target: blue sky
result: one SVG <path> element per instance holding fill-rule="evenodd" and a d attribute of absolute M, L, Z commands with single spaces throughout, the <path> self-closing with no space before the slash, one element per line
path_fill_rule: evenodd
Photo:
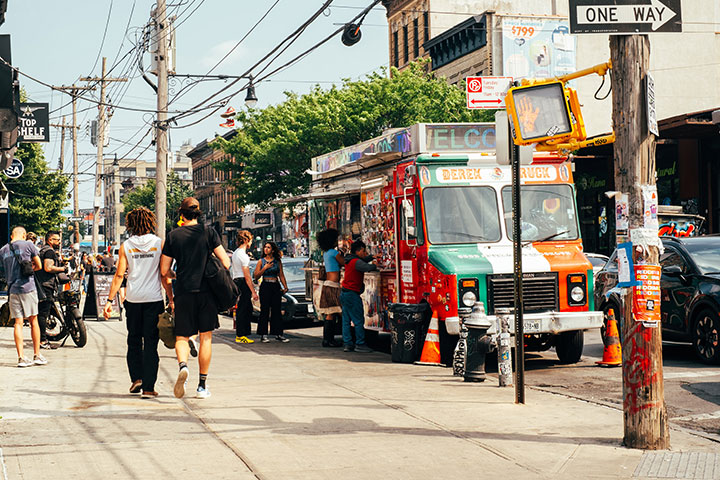
<path fill-rule="evenodd" d="M 110 67 L 132 49 L 140 29 L 149 19 L 152 2 L 148 0 L 97 0 L 91 1 L 10 0 L 4 25 L 0 26 L 0 33 L 12 35 L 12 62 L 23 72 L 51 85 L 70 85 L 82 76 L 100 76 L 100 57 L 106 56 Z M 276 0 L 167 0 L 169 12 L 177 14 L 177 73 L 204 74 L 231 49 L 274 4 Z M 283 91 L 308 92 L 315 83 L 328 87 L 344 78 L 360 78 L 388 64 L 388 35 L 385 9 L 378 6 L 366 17 L 362 40 L 353 47 L 345 47 L 338 36 L 299 62 L 256 86 L 259 108 L 281 102 L 284 98 Z M 322 0 L 281 0 L 251 34 L 211 73 L 234 75 L 242 74 L 323 4 Z M 144 136 L 152 119 L 150 114 L 116 109 L 110 123 L 110 144 L 104 153 L 134 159 L 150 143 L 149 135 L 136 149 L 131 148 Z M 309 47 L 360 12 L 372 0 L 336 0 L 274 64 L 278 66 Z M 131 80 L 127 85 L 119 83 L 109 88 L 110 101 L 124 107 L 153 110 L 155 106 L 154 91 L 141 79 L 132 54 L 121 61 L 111 75 L 126 74 Z M 59 124 L 62 114 L 71 122 L 70 98 L 24 77 L 19 80 L 33 102 L 50 102 L 51 122 Z M 170 130 L 171 149 L 175 151 L 184 141 L 191 139 L 193 144 L 227 131 L 219 125 L 223 120 L 217 114 L 193 126 Z M 85 127 L 98 113 L 91 103 L 80 100 L 78 107 L 80 171 L 93 171 L 95 147 L 90 144 Z M 223 82 L 205 82 L 191 89 L 170 107 L 182 110 L 193 106 L 224 86 Z M 53 168 L 57 167 L 60 149 L 59 129 L 51 129 L 51 142 L 45 145 L 46 157 Z M 82 175 L 80 190 L 81 208 L 91 207 L 93 183 L 91 175 Z M 71 171 L 71 142 L 66 140 L 65 172 Z M 236 111 L 244 107 L 244 92 L 237 95 L 231 102 Z M 150 148 L 140 155 L 141 160 L 154 160 L 154 150 Z M 202 118 L 201 114 L 177 122 L 182 126 Z M 145 68 L 149 65 L 150 55 L 146 53 L 142 57 Z"/>

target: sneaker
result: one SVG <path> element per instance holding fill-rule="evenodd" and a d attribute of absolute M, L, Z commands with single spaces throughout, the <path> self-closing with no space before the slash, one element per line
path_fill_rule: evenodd
<path fill-rule="evenodd" d="M 322 343 L 322 347 L 329 348 L 334 348 L 342 346 L 342 344 L 337 342 L 334 340 L 327 341 L 323 340 Z"/>
<path fill-rule="evenodd" d="M 179 371 L 177 379 L 174 388 L 174 396 L 177 398 L 182 398 L 185 393 L 185 387 L 189 373 L 188 367 L 182 367 Z"/>
<path fill-rule="evenodd" d="M 17 366 L 20 367 L 28 367 L 34 365 L 34 362 L 22 357 L 21 356 L 18 360 L 18 362 Z"/>
<path fill-rule="evenodd" d="M 138 379 L 138 380 L 133 381 L 129 390 L 129 393 L 133 394 L 140 393 L 141 391 L 142 384 L 142 380 Z"/>
<path fill-rule="evenodd" d="M 198 355 L 198 347 L 197 342 L 194 338 L 189 338 L 188 345 L 189 343 L 190 353 L 192 357 L 197 357 Z"/>
<path fill-rule="evenodd" d="M 244 344 L 250 344 L 254 343 L 254 340 L 250 339 L 246 336 L 236 336 L 235 342 L 237 343 Z"/>
<path fill-rule="evenodd" d="M 158 396 L 158 392 L 154 391 L 142 391 L 141 398 L 147 399 L 152 398 L 154 398 Z"/>
<path fill-rule="evenodd" d="M 354 346 L 350 345 L 345 345 L 343 349 L 344 352 L 350 352 L 354 351 Z"/>
<path fill-rule="evenodd" d="M 42 354 L 38 354 L 36 355 L 35 355 L 33 360 L 33 364 L 38 365 L 47 365 L 48 361 L 46 360 Z"/>
<path fill-rule="evenodd" d="M 203 399 L 207 398 L 211 396 L 211 394 L 208 388 L 206 387 L 200 387 L 200 385 L 197 389 L 196 394 L 196 398 Z"/>
<path fill-rule="evenodd" d="M 269 343 L 269 340 L 267 335 L 261 335 L 261 337 L 260 341 L 263 343 Z"/>
<path fill-rule="evenodd" d="M 358 344 L 360 345 L 356 345 L 354 350 L 355 352 L 366 353 L 371 353 L 374 351 L 366 345 L 364 344 Z"/>
<path fill-rule="evenodd" d="M 58 347 L 55 345 L 50 344 L 50 342 L 46 340 L 40 344 L 40 348 L 43 349 L 55 349 Z"/>
<path fill-rule="evenodd" d="M 282 335 L 278 335 L 275 337 L 277 341 L 284 343 L 288 343 L 290 340 L 284 336 Z"/>

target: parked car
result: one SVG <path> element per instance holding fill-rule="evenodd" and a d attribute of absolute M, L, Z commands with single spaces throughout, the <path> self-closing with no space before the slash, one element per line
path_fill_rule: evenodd
<path fill-rule="evenodd" d="M 601 254 L 593 253 L 587 253 L 586 251 L 585 256 L 589 260 L 593 267 L 593 274 L 595 279 L 599 271 L 601 271 L 606 264 L 609 259 L 609 257 L 605 255 Z"/>
<path fill-rule="evenodd" d="M 306 298 L 305 279 L 305 266 L 308 262 L 308 257 L 283 257 L 282 263 L 289 290 L 283 297 L 281 307 L 285 324 L 294 322 L 311 321 L 316 320 L 312 299 Z M 260 305 L 259 301 L 253 301 L 254 315 L 259 316 L 260 309 Z M 251 273 L 254 271 L 257 261 L 251 261 L 250 269 Z"/>
<path fill-rule="evenodd" d="M 662 237 L 664 252 L 660 257 L 660 264 L 662 268 L 661 283 L 661 323 L 663 340 L 690 342 L 699 361 L 710 364 L 720 364 L 720 236 L 699 236 L 686 238 Z M 623 304 L 620 292 L 615 289 L 617 283 L 618 269 L 615 251 L 606 264 L 596 277 L 594 295 L 596 309 L 606 312 L 612 307 L 619 322 L 623 321 Z"/>

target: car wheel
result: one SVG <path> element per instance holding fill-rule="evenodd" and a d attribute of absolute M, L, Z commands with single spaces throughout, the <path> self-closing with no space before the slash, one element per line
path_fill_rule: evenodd
<path fill-rule="evenodd" d="M 609 311 L 612 309 L 614 313 L 617 324 L 618 332 L 621 337 L 622 333 L 622 327 L 621 329 L 622 321 L 622 311 L 620 306 L 614 301 L 610 301 L 603 306 L 603 324 L 601 328 L 601 336 L 604 344 L 606 344 L 606 340 L 607 320 L 609 315 Z"/>
<path fill-rule="evenodd" d="M 718 313 L 709 308 L 704 308 L 696 315 L 691 332 L 691 339 L 695 353 L 699 360 L 707 364 L 720 364 L 720 317 Z"/>

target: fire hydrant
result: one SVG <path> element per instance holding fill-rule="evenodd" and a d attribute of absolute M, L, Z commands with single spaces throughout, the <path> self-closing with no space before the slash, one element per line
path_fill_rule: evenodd
<path fill-rule="evenodd" d="M 492 337 L 486 334 L 493 324 L 485 314 L 484 303 L 479 301 L 474 304 L 469 318 L 464 322 L 468 329 L 466 356 L 464 379 L 465 382 L 482 382 L 486 379 L 485 370 L 485 357 L 493 348 Z"/>

